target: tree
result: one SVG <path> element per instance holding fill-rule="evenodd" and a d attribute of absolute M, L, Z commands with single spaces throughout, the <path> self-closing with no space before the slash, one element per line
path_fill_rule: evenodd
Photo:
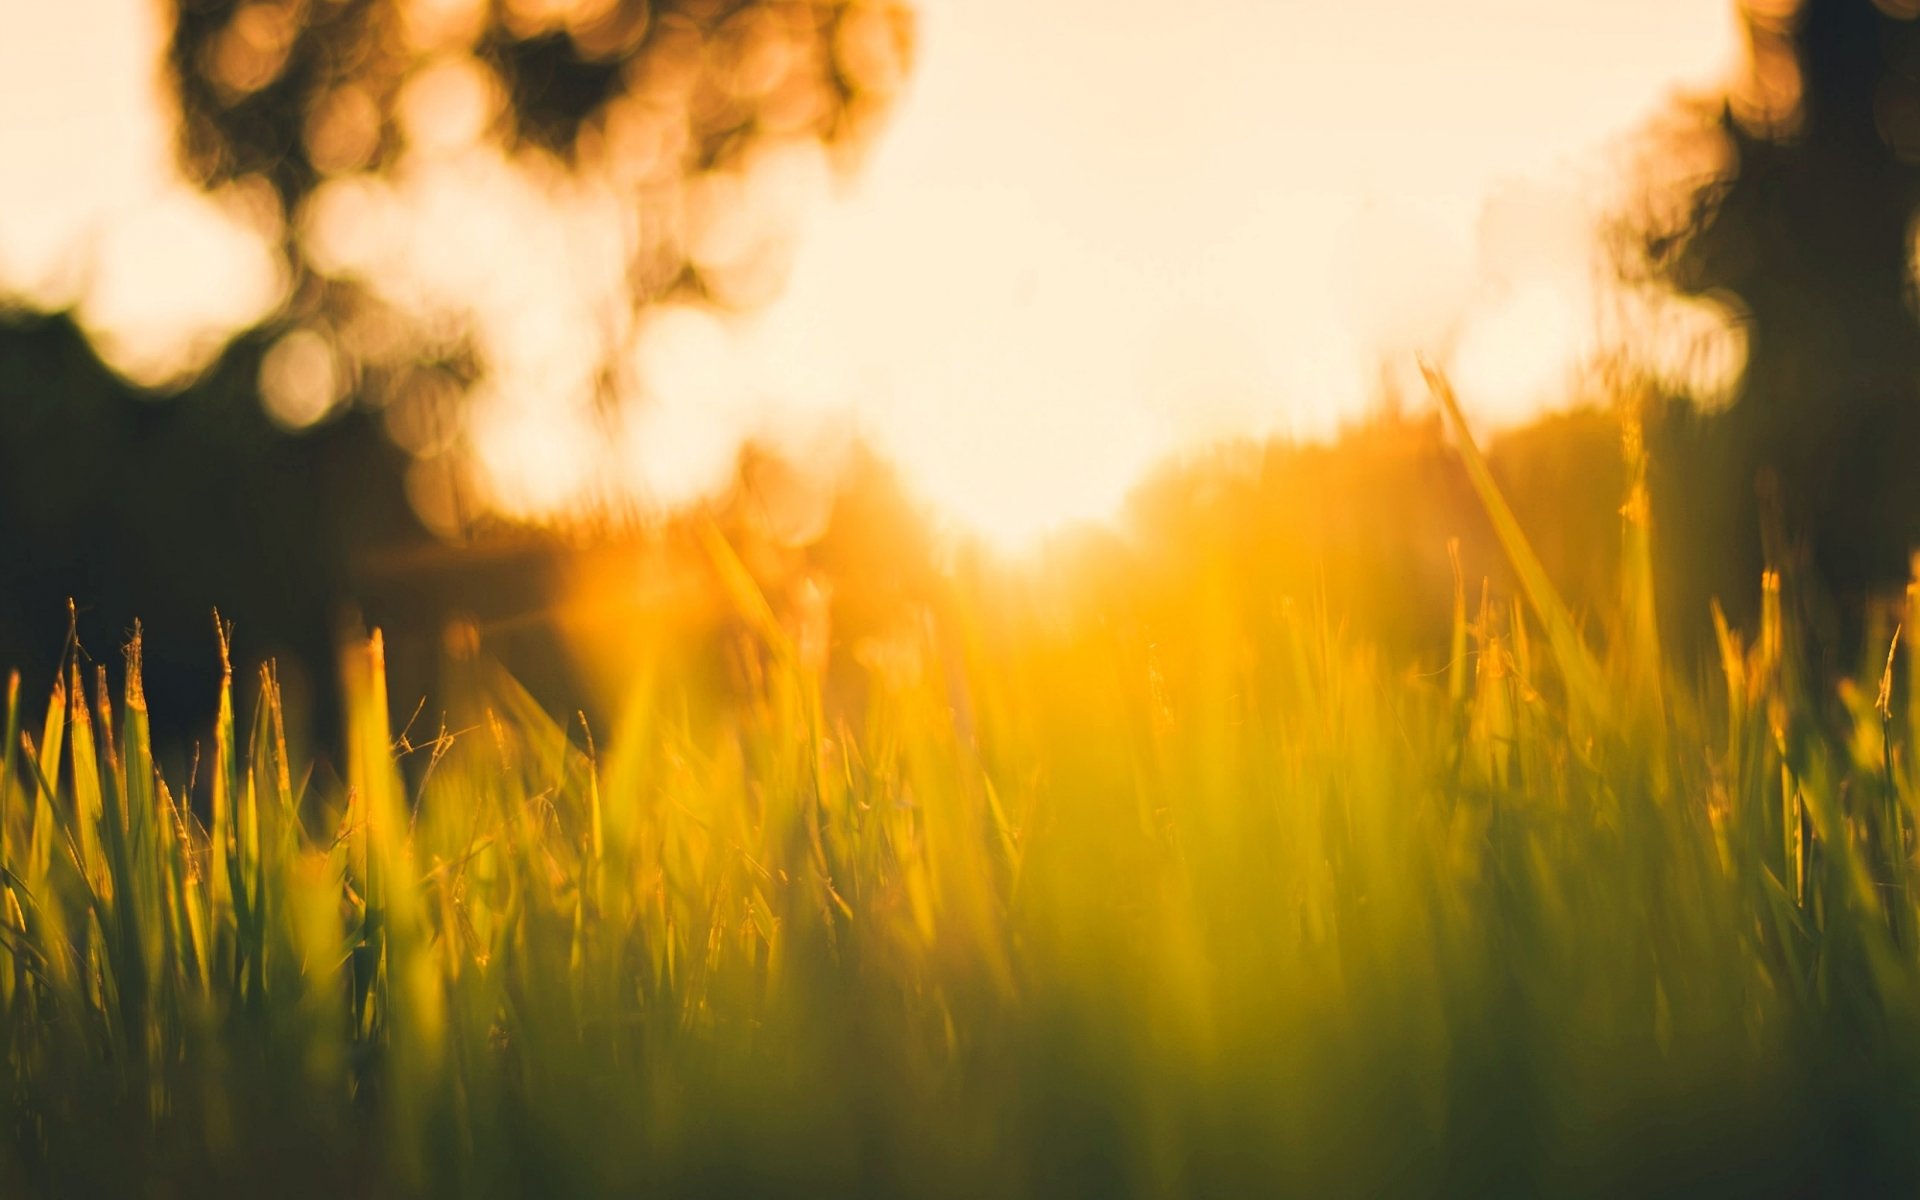
<path fill-rule="evenodd" d="M 671 158 L 682 176 L 725 168 L 766 139 L 808 138 L 855 150 L 882 119 L 911 60 L 912 14 L 897 0 L 175 0 L 169 63 L 182 108 L 181 156 L 195 177 L 209 186 L 257 176 L 268 181 L 289 214 L 327 177 L 391 169 L 407 149 L 397 111 L 405 86 L 431 65 L 470 61 L 503 87 L 507 101 L 496 131 L 509 149 L 535 148 L 584 169 L 587 143 L 602 144 L 621 104 L 640 104 L 685 127 Z M 302 239 L 290 226 L 286 249 L 299 263 Z M 672 277 L 666 290 L 699 285 L 697 277 Z"/>
<path fill-rule="evenodd" d="M 371 406 L 464 392 L 489 378 L 509 391 L 549 390 L 610 420 L 638 393 L 627 354 L 640 313 L 667 301 L 752 308 L 776 294 L 791 231 L 780 228 L 781 188 L 755 186 L 782 150 L 821 148 L 843 169 L 852 166 L 886 113 L 912 59 L 914 21 L 900 0 L 177 0 L 169 60 L 182 107 L 181 159 L 200 184 L 269 193 L 294 284 L 277 324 L 308 359 L 330 354 L 359 402 Z M 435 282 L 424 302 L 388 250 L 370 249 L 352 231 L 382 222 L 366 215 L 368 202 L 414 213 L 453 192 L 458 210 L 523 190 L 546 207 L 453 256 L 471 260 L 504 252 L 536 235 L 564 242 L 555 229 L 598 222 L 572 325 L 596 330 L 562 360 L 598 369 L 578 380 L 506 380 L 500 334 L 531 323 L 469 307 L 488 284 Z M 338 395 L 288 405 L 298 420 L 334 409 Z M 549 426 L 570 415 L 547 403 Z"/>
<path fill-rule="evenodd" d="M 113 374 L 69 315 L 0 314 L 0 669 L 17 664 L 44 681 L 61 649 L 69 596 L 78 601 L 81 641 L 105 662 L 137 618 L 146 620 L 147 678 L 158 711 L 207 713 L 218 672 L 211 607 L 234 623 L 236 668 L 272 655 L 309 682 L 313 718 L 324 727 L 334 705 L 329 647 L 347 614 L 386 626 L 397 672 L 409 653 L 431 662 L 439 623 L 454 612 L 519 625 L 551 599 L 551 549 L 525 540 L 477 554 L 437 545 L 408 510 L 411 447 L 394 446 L 394 394 L 411 390 L 454 396 L 489 368 L 463 331 L 428 328 L 354 279 L 315 262 L 303 212 L 330 182 L 383 179 L 408 170 L 418 83 L 438 72 L 483 85 L 499 100 L 482 134 L 508 161 L 567 178 L 590 177 L 642 216 L 776 143 L 822 143 L 850 166 L 885 114 L 911 58 L 913 22 L 895 0 L 173 0 L 168 62 L 181 116 L 180 159 L 205 188 L 236 184 L 270 198 L 292 280 L 287 303 L 258 328 L 241 332 L 201 376 L 160 401 Z M 327 339 L 348 393 L 334 419 L 292 436 L 262 414 L 258 385 L 279 347 L 298 337 Z M 635 240 L 619 302 L 633 313 L 666 301 L 729 301 L 677 239 Z M 375 351 L 347 334 L 374 326 L 386 343 Z M 624 156 L 651 154 L 648 171 L 623 170 Z M 662 135 L 642 147 L 635 131 Z"/>
<path fill-rule="evenodd" d="M 1734 408 L 1696 431 L 1709 443 L 1675 468 L 1676 508 L 1701 510 L 1704 493 L 1721 486 L 1751 499 L 1756 481 L 1768 496 L 1758 512 L 1750 502 L 1736 503 L 1716 522 L 1677 512 L 1698 553 L 1715 554 L 1728 542 L 1752 543 L 1766 508 L 1777 506 L 1787 537 L 1811 554 L 1811 565 L 1844 606 L 1864 592 L 1905 578 L 1907 553 L 1920 543 L 1920 324 L 1916 322 L 1912 230 L 1920 183 L 1920 9 L 1912 0 L 1804 0 L 1797 4 L 1748 0 L 1741 9 L 1751 51 L 1747 76 L 1717 115 L 1727 169 L 1696 191 L 1677 224 L 1654 230 L 1645 243 L 1655 272 L 1684 292 L 1729 300 L 1748 326 L 1749 362 Z"/>

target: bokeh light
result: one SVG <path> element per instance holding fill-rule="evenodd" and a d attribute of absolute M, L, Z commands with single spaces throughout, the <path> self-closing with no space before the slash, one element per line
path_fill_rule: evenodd
<path fill-rule="evenodd" d="M 0 188 L 0 298 L 41 309 L 75 308 L 105 359 L 134 382 L 158 388 L 178 381 L 205 367 L 235 332 L 267 316 L 285 295 L 286 273 L 271 248 L 282 218 L 268 192 L 245 184 L 204 192 L 190 183 L 174 163 L 173 140 L 177 109 L 162 84 L 160 12 L 145 0 L 76 0 L 72 4 L 22 6 L 8 12 L 8 34 L 0 43 L 0 158 L 9 179 L 29 184 Z"/>
<path fill-rule="evenodd" d="M 285 428 L 296 430 L 313 426 L 332 412 L 343 395 L 343 381 L 332 348 L 324 336 L 310 329 L 300 329 L 283 336 L 268 350 L 262 362 L 259 382 L 262 398 L 270 416 Z"/>
<path fill-rule="evenodd" d="M 303 430 L 349 403 L 380 407 L 390 436 L 418 460 L 409 489 L 428 524 L 448 531 L 487 509 L 527 518 L 679 505 L 728 485 L 742 448 L 755 441 L 831 463 L 821 445 L 867 439 L 948 514 L 1011 545 L 1069 521 L 1107 515 L 1154 464 L 1228 436 L 1326 435 L 1382 400 L 1382 366 L 1425 353 L 1453 369 L 1477 418 L 1511 423 L 1567 398 L 1580 369 L 1631 348 L 1655 377 L 1711 402 L 1729 395 L 1743 355 L 1737 312 L 1607 282 L 1606 231 L 1641 179 L 1632 139 L 1683 88 L 1710 90 L 1746 63 L 1759 91 L 1737 100 L 1752 121 L 1787 120 L 1789 82 L 1767 79 L 1767 23 L 1751 36 L 1719 0 L 1538 7 L 1483 0 L 1441 9 L 1386 3 L 1311 8 L 1216 0 L 1168 14 L 1141 4 L 964 2 L 753 5 L 717 24 L 602 0 L 412 0 L 392 6 L 390 32 L 316 86 L 298 124 L 304 176 L 236 150 L 201 191 L 172 162 L 179 113 L 161 98 L 159 23 L 133 0 L 91 0 L 31 16 L 33 36 L 9 42 L 7 87 L 66 115 L 52 135 L 19 116 L 0 118 L 0 152 L 47 185 L 0 200 L 0 283 L 38 308 L 73 304 L 111 364 L 157 386 L 200 370 L 230 336 L 290 301 L 294 320 L 261 365 L 262 398 L 278 423 Z M 288 80 L 306 7 L 266 1 L 238 7 L 201 56 L 215 105 L 237 111 Z M 603 92 L 535 96 L 527 91 L 550 47 L 562 45 Z M 313 278 L 291 302 L 287 244 Z"/>

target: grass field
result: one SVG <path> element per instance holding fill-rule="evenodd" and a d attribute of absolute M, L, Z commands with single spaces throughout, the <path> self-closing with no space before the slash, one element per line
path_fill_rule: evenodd
<path fill-rule="evenodd" d="M 442 724 L 387 698 L 378 635 L 345 655 L 350 716 L 340 770 L 316 769 L 282 730 L 274 676 L 230 681 L 204 751 L 186 777 L 156 769 L 133 641 L 124 689 L 74 659 L 49 693 L 10 688 L 0 797 L 0 1190 L 9 1195 L 807 1194 L 1022 1195 L 1876 1193 L 1920 1184 L 1920 911 L 1914 893 L 1917 716 L 1906 644 L 1838 691 L 1802 671 L 1790 578 L 1768 575 L 1757 629 L 1716 629 L 1717 659 L 1672 663 L 1660 652 L 1638 451 L 1629 437 L 1618 604 L 1576 617 L 1555 591 L 1468 440 L 1460 447 L 1521 588 L 1503 601 L 1463 577 L 1452 603 L 1451 652 L 1420 662 L 1392 662 L 1314 597 L 1255 588 L 1242 558 L 1195 546 L 1199 569 L 1147 602 L 1124 587 L 984 586 L 859 648 L 860 696 L 827 688 L 821 631 L 770 604 L 722 537 L 707 548 L 731 604 L 738 686 L 723 693 L 637 654 L 621 718 L 604 731 L 545 713 L 503 672 L 472 656 Z"/>

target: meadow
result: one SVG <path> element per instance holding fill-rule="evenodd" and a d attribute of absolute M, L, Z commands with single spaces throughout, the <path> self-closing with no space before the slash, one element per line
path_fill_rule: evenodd
<path fill-rule="evenodd" d="M 1506 595 L 1455 558 L 1452 594 L 1410 595 L 1446 633 L 1443 653 L 1399 658 L 1305 578 L 1273 580 L 1246 546 L 1196 541 L 1173 579 L 1063 579 L 1038 566 L 952 577 L 942 605 L 892 613 L 855 646 L 838 646 L 817 608 L 772 599 L 726 536 L 709 526 L 698 543 L 726 611 L 725 683 L 689 669 L 668 636 L 637 629 L 608 668 L 625 686 L 608 727 L 544 708 L 476 646 L 456 641 L 440 714 L 388 693 L 379 633 L 347 648 L 343 752 L 316 755 L 285 729 L 274 670 L 224 682 L 203 750 L 183 770 L 156 764 L 134 635 L 121 687 L 75 646 L 51 685 L 10 683 L 0 789 L 0 1189 L 7 1194 L 537 1195 L 1862 1194 L 1908 1191 L 1920 1180 L 1920 911 L 1913 889 L 1920 675 L 1893 619 L 1868 622 L 1872 661 L 1841 682 L 1809 669 L 1792 570 L 1757 577 L 1752 629 L 1700 611 L 1702 656 L 1663 652 L 1643 450 L 1629 420 L 1622 442 L 1617 598 L 1575 608 L 1557 588 L 1436 378 L 1466 475 L 1505 556 Z"/>

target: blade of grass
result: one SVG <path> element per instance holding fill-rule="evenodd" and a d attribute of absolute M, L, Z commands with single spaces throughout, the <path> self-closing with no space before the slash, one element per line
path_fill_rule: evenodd
<path fill-rule="evenodd" d="M 1604 722 L 1611 706 L 1598 663 L 1583 639 L 1569 609 L 1541 563 L 1499 487 L 1475 441 L 1449 380 L 1424 360 L 1419 364 L 1429 389 L 1441 407 L 1456 435 L 1458 451 L 1473 487 L 1516 574 L 1531 609 L 1544 628 L 1571 703 L 1582 706 Z"/>

